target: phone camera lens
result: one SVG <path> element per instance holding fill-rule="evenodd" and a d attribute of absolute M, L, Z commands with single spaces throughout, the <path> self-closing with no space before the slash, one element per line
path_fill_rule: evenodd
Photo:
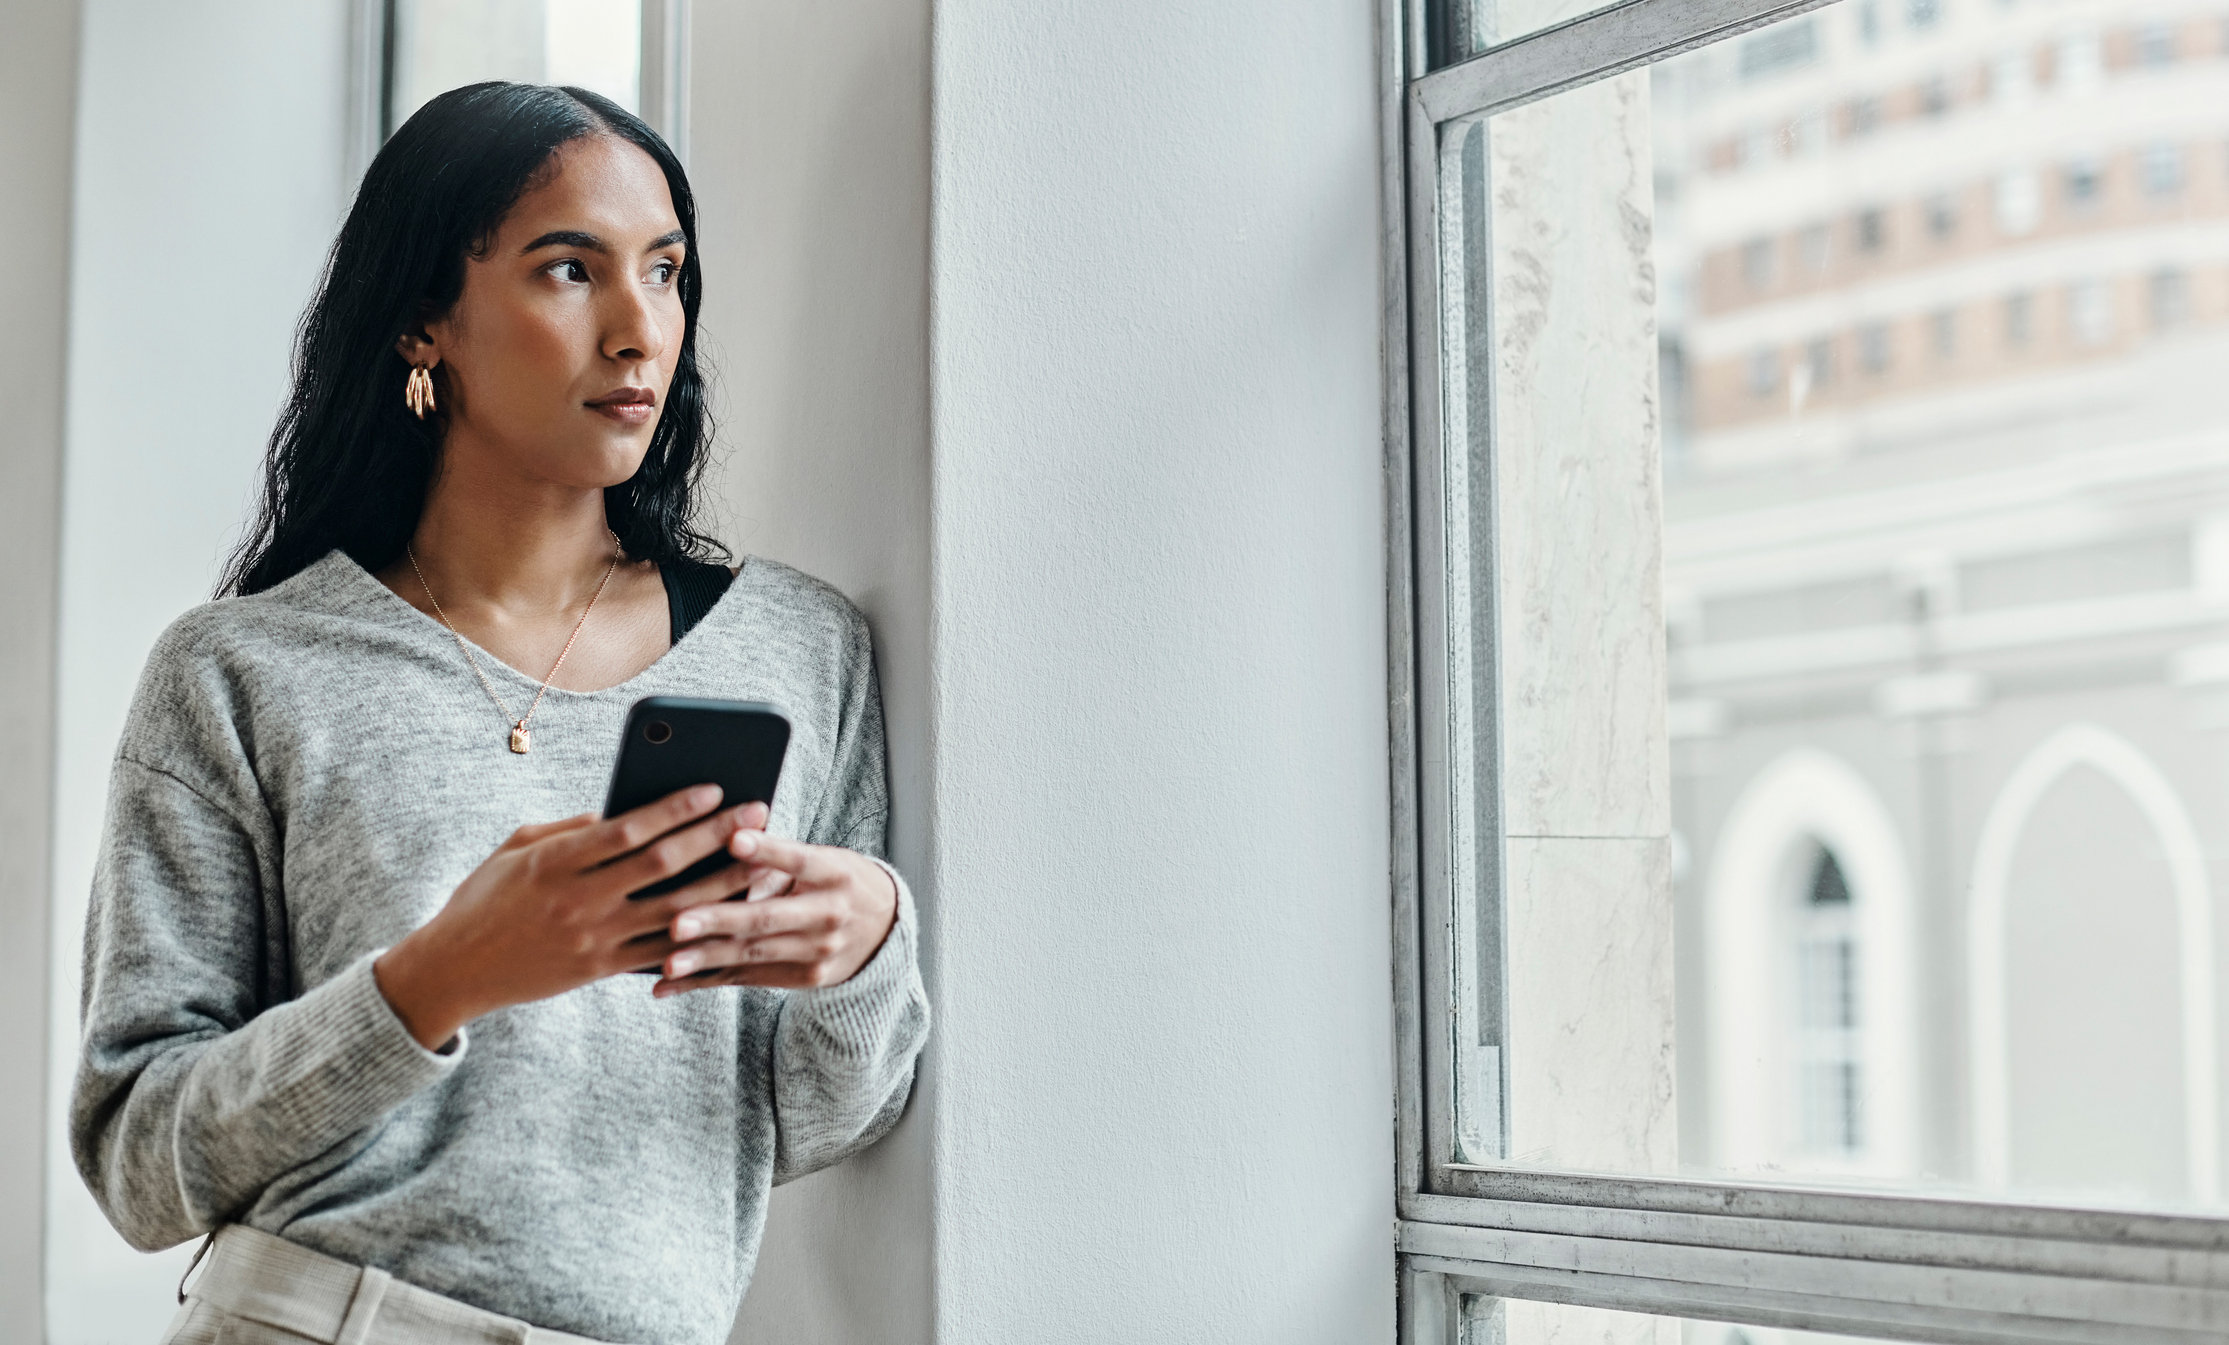
<path fill-rule="evenodd" d="M 672 726 L 665 721 L 653 720 L 646 723 L 643 730 L 644 738 L 652 744 L 661 744 L 666 742 L 672 737 Z"/>

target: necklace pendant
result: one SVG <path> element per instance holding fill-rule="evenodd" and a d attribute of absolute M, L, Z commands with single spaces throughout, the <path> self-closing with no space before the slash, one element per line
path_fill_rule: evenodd
<path fill-rule="evenodd" d="M 523 722 L 512 726 L 509 736 L 509 750 L 516 754 L 527 754 L 531 747 L 531 736 Z"/>

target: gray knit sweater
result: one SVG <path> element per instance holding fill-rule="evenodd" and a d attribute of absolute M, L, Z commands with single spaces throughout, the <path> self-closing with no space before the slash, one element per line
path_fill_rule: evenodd
<path fill-rule="evenodd" d="M 509 753 L 505 725 L 447 633 L 338 551 L 265 594 L 211 603 L 180 618 L 154 648 L 121 742 L 85 941 L 83 1045 L 70 1118 L 78 1169 L 117 1229 L 143 1250 L 177 1244 L 232 1220 L 530 1323 L 610 1341 L 707 1345 L 724 1340 L 756 1257 L 770 1185 L 839 1161 L 883 1135 L 901 1113 L 929 1015 L 916 965 L 914 904 L 901 881 L 898 924 L 872 961 L 844 985 L 806 993 L 724 988 L 654 1002 L 646 976 L 622 976 L 478 1019 L 445 1055 L 420 1048 L 379 994 L 370 960 L 440 908 L 454 887 L 518 825 L 598 810 L 630 703 L 653 693 L 779 702 L 795 721 L 771 830 L 881 855 L 887 802 L 881 713 L 866 625 L 836 592 L 784 566 L 752 558 L 715 609 L 675 648 L 630 682 L 594 694 L 551 690 L 535 718 L 532 754 Z M 536 684 L 482 655 L 505 698 L 523 706 Z"/>

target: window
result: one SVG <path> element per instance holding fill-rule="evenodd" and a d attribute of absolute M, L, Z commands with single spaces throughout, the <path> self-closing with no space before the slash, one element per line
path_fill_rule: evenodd
<path fill-rule="evenodd" d="M 1859 1036 L 1858 952 L 1848 883 L 1832 851 L 1818 845 L 1793 913 L 1797 1000 L 1795 1055 L 1797 1059 L 1802 1148 L 1817 1154 L 1846 1159 L 1862 1152 L 1865 1134 L 1862 1048 Z"/>
<path fill-rule="evenodd" d="M 1782 70 L 1805 65 L 1814 59 L 1818 45 L 1817 23 L 1814 19 L 1806 17 L 1772 27 L 1742 41 L 1739 46 L 1738 68 L 1743 79 L 1755 79 Z"/>
<path fill-rule="evenodd" d="M 2025 168 L 2015 168 L 2004 172 L 1996 180 L 1994 192 L 1995 217 L 1998 229 L 2004 235 L 2018 237 L 2034 231 L 2040 222 L 2041 208 L 2041 191 L 2035 171 Z"/>
<path fill-rule="evenodd" d="M 1741 252 L 1742 269 L 1744 280 L 1751 289 L 1763 289 L 1770 286 L 1773 278 L 1775 246 L 1773 240 L 1766 238 L 1756 238 L 1743 244 Z"/>
<path fill-rule="evenodd" d="M 1816 391 L 1828 387 L 1833 380 L 1834 365 L 1833 354 L 1833 344 L 1830 338 L 1820 337 L 1807 342 L 1803 366 L 1810 391 Z"/>
<path fill-rule="evenodd" d="M 2138 64 L 2145 66 L 2162 66 L 2170 64 L 2175 60 L 2177 52 L 2176 33 L 2172 24 L 2160 22 L 2142 24 L 2136 29 L 2134 45 Z"/>
<path fill-rule="evenodd" d="M 2096 31 L 2078 31 L 2063 38 L 2059 44 L 2056 56 L 2057 69 L 2055 84 L 2061 92 L 2072 95 L 2087 95 L 2097 92 L 2102 82 L 2104 65 L 2102 43 Z"/>
<path fill-rule="evenodd" d="M 1958 221 L 1957 198 L 1953 192 L 1944 191 L 1931 194 L 1925 202 L 1925 216 L 1928 232 L 1936 241 L 1946 241 L 1956 232 Z"/>
<path fill-rule="evenodd" d="M 391 38 L 386 123 L 390 129 L 401 124 L 426 101 L 445 90 L 486 79 L 573 84 L 589 88 L 634 111 L 639 105 L 641 12 L 640 0 L 477 0 L 395 0 L 391 7 Z"/>
<path fill-rule="evenodd" d="M 1945 115 L 1951 107 L 1952 98 L 1948 81 L 1939 75 L 1922 80 L 1918 87 L 1918 96 L 1922 114 L 1929 117 L 1939 117 Z"/>
<path fill-rule="evenodd" d="M 493 79 L 582 86 L 645 118 L 680 149 L 682 145 L 681 45 L 686 25 L 685 0 L 384 0 L 385 54 L 379 85 L 378 130 L 382 139 L 436 94 L 470 83 Z"/>
<path fill-rule="evenodd" d="M 1998 101 L 2015 104 L 2023 101 L 2034 91 L 2033 60 L 2025 48 L 2016 48 L 1999 53 L 1994 57 L 1991 65 L 1990 92 Z"/>
<path fill-rule="evenodd" d="M 2180 193 L 2184 184 L 2184 157 L 2181 145 L 2171 142 L 2155 142 L 2144 146 L 2139 157 L 2140 181 L 2146 194 L 2156 198 L 2171 197 Z"/>
<path fill-rule="evenodd" d="M 2015 349 L 2024 348 L 2031 344 L 2034 334 L 2034 299 L 2030 293 L 2020 292 L 2009 296 L 2004 300 L 2003 328 L 2006 345 Z"/>
<path fill-rule="evenodd" d="M 1800 230 L 1796 238 L 1796 255 L 1804 272 L 1814 277 L 1826 272 L 1830 259 L 1830 232 L 1826 224 L 1811 224 Z"/>
<path fill-rule="evenodd" d="M 1930 315 L 1928 322 L 1932 353 L 1938 361 L 1950 359 L 1956 352 L 1956 311 L 1948 308 L 1937 311 Z"/>
<path fill-rule="evenodd" d="M 1860 365 L 1866 373 L 1877 376 L 1889 370 L 1891 360 L 1891 333 L 1887 323 L 1875 321 L 1860 325 L 1856 334 Z"/>
<path fill-rule="evenodd" d="M 2229 724 L 2229 629 L 2219 605 L 2229 414 L 2190 382 L 2228 326 L 2215 256 L 2150 212 L 2105 208 L 2102 164 L 2138 156 L 2128 131 L 2161 125 L 2129 79 L 2085 83 L 2078 60 L 2096 44 L 2035 5 L 1879 6 L 1927 31 L 1927 63 L 1957 73 L 2059 41 L 2017 127 L 1899 119 L 1894 145 L 1839 135 L 1803 155 L 1761 153 L 1730 174 L 1730 144 L 1822 105 L 1851 133 L 1867 100 L 1908 97 L 1914 63 L 1868 51 L 1860 4 L 1810 10 L 1811 37 L 1767 40 L 1790 5 L 1628 0 L 1601 8 L 1492 6 L 1525 20 L 1458 62 L 1443 45 L 1389 90 L 1389 184 L 1406 240 L 1386 293 L 1409 320 L 1391 329 L 1393 596 L 1400 1025 L 1399 1231 L 1405 1345 L 1543 1345 L 1564 1339 L 1782 1345 L 1812 1326 L 1853 1340 L 2201 1340 L 2229 1321 L 2229 1209 L 2222 1187 L 2220 939 L 2208 836 L 2229 832 L 2213 735 Z M 2190 108 L 2229 104 L 2229 63 L 2190 62 Z M 2070 229 L 2057 217 L 2087 177 L 2099 207 Z M 1445 14 L 1388 33 L 1447 31 Z"/>
<path fill-rule="evenodd" d="M 2104 171 L 2101 162 L 2088 158 L 2077 158 L 2066 163 L 2062 170 L 2063 195 L 2068 210 L 2076 212 L 2085 212 L 2096 209 L 2102 199 L 2104 187 Z"/>
<path fill-rule="evenodd" d="M 1857 212 L 1853 219 L 1853 231 L 1856 250 L 1862 253 L 1878 253 L 1885 247 L 1887 239 L 1887 215 L 1884 209 L 1877 207 L 1868 207 Z"/>
<path fill-rule="evenodd" d="M 2189 283 L 2187 273 L 2176 266 L 2156 270 L 2148 279 L 2147 293 L 2150 322 L 2154 330 L 2163 330 L 2181 325 L 2189 315 Z"/>
<path fill-rule="evenodd" d="M 1748 365 L 1748 386 L 1751 397 L 1762 398 L 1769 397 L 1778 389 L 1780 380 L 1780 361 L 1778 352 L 1770 347 L 1752 352 Z"/>
<path fill-rule="evenodd" d="M 2066 293 L 2069 328 L 2078 344 L 2095 346 L 2111 339 L 2114 329 L 2111 289 L 2105 282 L 2095 279 L 2086 279 L 2070 284 Z"/>

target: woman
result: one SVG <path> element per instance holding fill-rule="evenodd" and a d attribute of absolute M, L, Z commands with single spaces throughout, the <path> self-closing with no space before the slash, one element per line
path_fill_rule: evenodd
<path fill-rule="evenodd" d="M 300 332 L 293 393 L 273 437 L 262 509 L 215 602 L 183 616 L 155 647 L 122 738 L 86 940 L 83 1049 L 71 1117 L 81 1174 L 126 1240 L 148 1250 L 216 1232 L 170 1340 L 722 1342 L 756 1256 L 770 1185 L 840 1160 L 895 1124 L 928 1023 L 906 886 L 881 860 L 887 801 L 880 708 L 865 624 L 832 589 L 763 559 L 732 571 L 692 523 L 709 436 L 695 346 L 700 286 L 692 199 L 681 167 L 654 132 L 609 101 L 579 90 L 485 83 L 436 98 L 395 134 L 370 167 Z M 772 813 L 691 790 L 611 820 L 596 817 L 628 705 L 650 693 L 776 701 L 794 728 Z M 627 895 L 724 847 L 742 861 L 656 900 Z"/>

